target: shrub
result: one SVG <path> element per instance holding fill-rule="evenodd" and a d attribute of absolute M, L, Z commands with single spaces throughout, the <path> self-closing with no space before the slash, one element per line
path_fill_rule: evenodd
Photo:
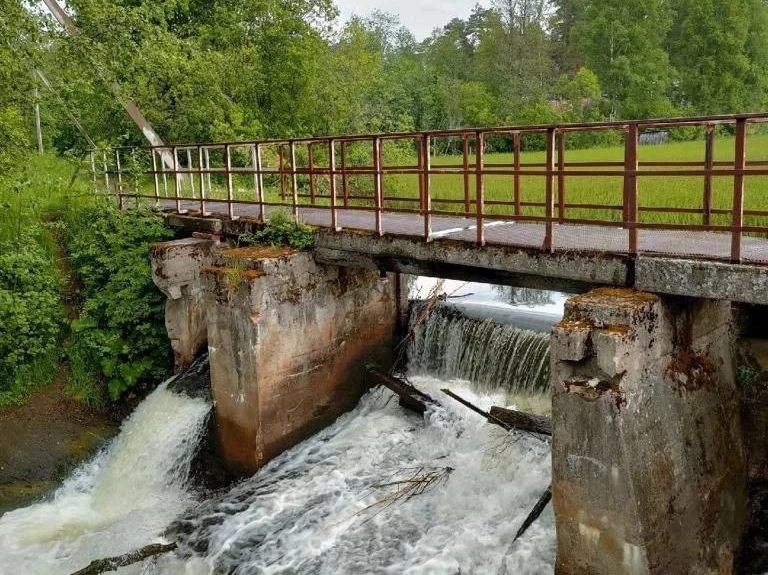
<path fill-rule="evenodd" d="M 0 242 L 0 404 L 18 403 L 31 388 L 49 381 L 58 359 L 57 343 L 63 327 L 63 314 L 60 304 L 62 284 L 50 256 L 40 244 L 33 230 L 25 229 L 16 241 Z M 44 233 L 41 228 L 35 231 Z"/>
<path fill-rule="evenodd" d="M 143 210 L 120 211 L 106 203 L 72 214 L 67 224 L 67 248 L 75 275 L 81 286 L 82 307 L 79 319 L 72 322 L 72 339 L 69 349 L 71 390 L 78 399 L 97 403 L 107 396 L 114 401 L 127 391 L 139 385 L 160 380 L 169 374 L 170 350 L 164 326 L 164 298 L 153 284 L 148 251 L 149 244 L 173 237 L 172 231 L 165 227 L 161 218 Z"/>
<path fill-rule="evenodd" d="M 277 211 L 271 215 L 269 221 L 263 229 L 252 234 L 243 234 L 239 239 L 239 245 L 250 245 L 263 244 L 275 246 L 286 245 L 298 249 L 307 249 L 311 247 L 314 241 L 312 229 L 305 224 L 296 221 L 283 211 Z"/>

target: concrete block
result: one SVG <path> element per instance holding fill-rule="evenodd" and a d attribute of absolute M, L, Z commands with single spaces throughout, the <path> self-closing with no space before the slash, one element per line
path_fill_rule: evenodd
<path fill-rule="evenodd" d="M 732 574 L 744 522 L 746 505 L 744 452 L 741 438 L 739 404 L 731 365 L 732 341 L 729 303 L 670 299 L 634 292 L 599 290 L 568 302 L 565 320 L 591 322 L 592 358 L 575 364 L 564 346 L 552 345 L 553 421 L 553 500 L 557 529 L 557 575 L 686 575 L 694 573 Z"/>
<path fill-rule="evenodd" d="M 177 373 L 182 371 L 191 365 L 195 357 L 206 346 L 207 338 L 206 310 L 203 300 L 203 292 L 200 280 L 201 270 L 211 262 L 217 241 L 203 238 L 187 238 L 173 241 L 153 244 L 150 248 L 150 256 L 154 283 L 166 296 L 165 323 L 174 353 L 174 366 Z"/>
<path fill-rule="evenodd" d="M 691 260 L 655 257 L 639 257 L 636 262 L 635 275 L 635 285 L 638 289 L 658 293 L 768 305 L 768 267 L 734 264 L 702 260 Z"/>
<path fill-rule="evenodd" d="M 220 262 L 203 270 L 207 309 L 212 388 L 222 453 L 233 472 L 249 475 L 286 449 L 314 433 L 354 406 L 365 389 L 364 365 L 375 362 L 385 368 L 391 364 L 393 343 L 397 322 L 396 280 L 391 276 L 382 280 L 377 272 L 316 264 L 311 253 L 286 250 L 279 252 L 223 250 L 216 259 Z"/>

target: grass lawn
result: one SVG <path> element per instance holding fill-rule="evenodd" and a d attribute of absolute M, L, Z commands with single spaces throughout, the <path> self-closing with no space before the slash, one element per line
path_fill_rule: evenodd
<path fill-rule="evenodd" d="M 639 207 L 703 208 L 704 199 L 704 177 L 643 175 L 638 177 Z M 567 175 L 565 185 L 565 203 L 621 206 L 623 183 L 622 176 L 603 175 L 581 176 Z M 704 140 L 639 147 L 639 162 L 677 161 L 703 163 L 705 152 Z M 462 202 L 454 202 L 464 198 L 464 177 L 460 174 L 436 174 L 431 176 L 432 210 L 460 213 L 465 210 Z M 419 209 L 418 177 L 413 174 L 385 174 L 383 178 L 385 208 L 402 208 Z M 513 202 L 513 175 L 485 174 L 484 179 L 486 207 L 485 213 L 493 215 L 513 215 L 513 207 L 492 202 Z M 746 176 L 744 210 L 768 210 L 768 176 Z M 624 162 L 623 146 L 566 151 L 566 162 Z M 348 176 L 349 195 L 361 197 L 349 201 L 350 206 L 372 206 L 373 177 L 365 175 Z M 715 176 L 713 180 L 713 209 L 730 210 L 733 199 L 733 176 Z M 694 214 L 640 211 L 642 222 L 660 223 L 701 224 L 703 216 Z M 541 203 L 545 202 L 545 177 L 538 176 L 521 176 L 521 198 L 523 202 Z M 567 208 L 565 218 L 616 221 L 621 219 L 621 209 Z M 768 160 L 768 134 L 749 134 L 747 144 L 747 161 Z M 255 201 L 253 175 L 236 174 L 233 178 L 236 199 Z M 715 161 L 733 161 L 735 143 L 734 138 L 720 135 L 715 140 Z M 327 176 L 315 176 L 316 204 L 329 205 L 329 180 Z M 266 175 L 264 179 L 266 202 L 281 202 L 278 177 Z M 226 198 L 224 177 L 217 174 L 211 177 L 212 190 L 205 195 L 212 200 Z M 485 155 L 485 169 L 492 170 L 494 164 L 513 164 L 513 154 L 489 153 Z M 384 166 L 416 166 L 416 157 L 401 153 L 389 160 L 385 153 Z M 433 168 L 449 165 L 459 166 L 462 161 L 461 155 L 442 155 L 431 158 Z M 545 152 L 524 152 L 521 156 L 521 163 L 544 163 Z M 744 225 L 768 227 L 768 217 L 746 215 Z M 544 216 L 544 208 L 540 206 L 523 206 L 522 215 Z M 183 197 L 198 197 L 199 180 L 194 175 L 195 189 L 194 195 L 187 181 L 181 193 Z M 309 181 L 306 175 L 298 175 L 299 194 L 309 195 Z M 473 174 L 469 179 L 470 213 L 474 213 L 475 179 Z M 715 214 L 711 221 L 716 225 L 730 225 L 730 214 Z M 602 168 L 571 167 L 567 171 L 582 170 L 618 171 L 621 166 Z M 290 178 L 285 176 L 285 203 L 291 203 Z M 147 178 L 141 186 L 148 195 L 154 193 L 151 181 Z M 701 169 L 704 166 L 680 168 L 647 167 L 643 170 Z M 172 178 L 167 179 L 167 194 L 173 198 Z M 337 177 L 337 196 L 341 198 L 343 189 L 341 179 Z M 277 169 L 276 161 L 265 161 L 265 168 Z M 316 165 L 323 166 L 326 161 L 316 153 Z M 523 170 L 542 171 L 542 167 L 524 167 Z M 309 204 L 309 197 L 301 197 L 300 203 Z"/>

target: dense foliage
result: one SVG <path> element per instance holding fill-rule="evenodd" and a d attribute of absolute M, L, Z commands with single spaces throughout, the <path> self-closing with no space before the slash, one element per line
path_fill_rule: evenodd
<path fill-rule="evenodd" d="M 68 350 L 71 386 L 82 399 L 99 400 L 106 396 L 115 401 L 126 391 L 142 383 L 154 383 L 168 375 L 170 351 L 164 325 L 164 298 L 153 284 L 148 251 L 149 244 L 173 236 L 158 216 L 142 211 L 121 212 L 107 204 L 99 204 L 72 214 L 67 224 L 67 251 L 79 285 L 82 302 L 79 318 L 72 322 L 72 339 Z"/>
<path fill-rule="evenodd" d="M 26 391 L 50 380 L 60 357 L 57 344 L 64 324 L 60 303 L 62 282 L 46 251 L 40 244 L 33 231 L 26 229 L 16 241 L 0 241 L 0 404 L 20 401 Z M 38 228 L 36 232 L 45 233 Z"/>
<path fill-rule="evenodd" d="M 476 7 L 466 19 L 455 18 L 420 42 L 392 16 L 378 12 L 341 23 L 331 0 L 73 0 L 67 4 L 83 34 L 68 38 L 39 11 L 24 11 L 16 0 L 0 0 L 0 145 L 29 143 L 31 132 L 31 67 L 38 66 L 51 80 L 59 95 L 42 92 L 45 141 L 63 151 L 84 143 L 65 113 L 65 106 L 76 115 L 95 140 L 112 143 L 142 143 L 141 137 L 106 86 L 117 80 L 166 140 L 175 142 L 477 126 L 752 111 L 765 106 L 768 74 L 768 5 L 761 0 L 492 0 L 490 8 Z"/>
<path fill-rule="evenodd" d="M 310 248 L 314 242 L 312 230 L 309 226 L 297 221 L 286 213 L 282 211 L 272 213 L 264 228 L 254 233 L 240 235 L 239 244 L 244 246 L 264 244 L 272 246 L 286 245 L 300 250 Z"/>
<path fill-rule="evenodd" d="M 163 297 L 152 283 L 147 244 L 172 236 L 159 217 L 143 211 L 120 212 L 105 200 L 95 198 L 81 160 L 67 161 L 49 156 L 31 156 L 22 167 L 0 172 L 0 405 L 22 402 L 31 390 L 52 380 L 60 372 L 73 396 L 93 404 L 120 397 L 124 392 L 141 384 L 154 384 L 169 372 L 170 352 L 163 324 Z"/>

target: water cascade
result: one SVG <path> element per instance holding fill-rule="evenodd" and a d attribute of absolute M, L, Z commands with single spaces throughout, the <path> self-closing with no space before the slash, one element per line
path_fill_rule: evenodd
<path fill-rule="evenodd" d="M 108 448 L 77 470 L 49 500 L 7 513 L 0 518 L 0 574 L 67 575 L 87 565 L 91 560 L 126 553 L 154 541 L 166 526 L 195 500 L 187 487 L 190 465 L 210 411 L 210 403 L 168 390 L 166 383 L 153 392 L 123 425 L 119 434 Z"/>
<path fill-rule="evenodd" d="M 548 348 L 546 335 L 461 317 L 456 310 L 440 309 L 419 327 L 409 353 L 411 382 L 443 403 L 421 417 L 402 409 L 387 390 L 375 389 L 366 394 L 356 409 L 338 419 L 335 424 L 279 456 L 258 473 L 204 501 L 197 501 L 188 481 L 190 464 L 206 424 L 211 402 L 182 380 L 161 386 L 141 404 L 109 448 L 76 472 L 50 500 L 0 516 L 0 574 L 69 575 L 94 559 L 118 555 L 157 541 L 177 541 L 177 551 L 120 570 L 118 575 L 480 575 L 544 575 L 554 572 L 554 518 L 549 507 L 523 538 L 511 545 L 515 533 L 550 481 L 550 445 L 530 435 L 509 435 L 459 404 L 443 398 L 440 389 L 447 386 L 479 406 L 508 405 L 511 391 L 539 392 L 547 388 Z M 402 488 L 431 474 L 439 478 L 418 494 L 402 496 Z"/>
<path fill-rule="evenodd" d="M 410 321 L 413 332 L 413 337 L 408 350 L 409 370 L 414 373 L 429 374 L 445 379 L 464 379 L 472 382 L 478 389 L 488 391 L 501 388 L 509 394 L 524 393 L 534 394 L 547 392 L 549 385 L 549 334 L 524 330 L 511 325 L 502 325 L 489 320 L 470 319 L 450 305 L 440 304 L 431 310 L 425 321 L 421 320 L 425 302 L 413 302 Z"/>

